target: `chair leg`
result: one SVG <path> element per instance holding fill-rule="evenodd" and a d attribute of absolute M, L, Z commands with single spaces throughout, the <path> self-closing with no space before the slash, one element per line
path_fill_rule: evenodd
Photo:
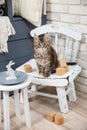
<path fill-rule="evenodd" d="M 31 87 L 31 91 L 36 91 L 37 90 L 36 85 L 33 84 Z"/>
<path fill-rule="evenodd" d="M 3 98 L 4 111 L 4 126 L 5 130 L 10 130 L 10 116 L 9 103 L 9 92 L 5 91 L 7 92 L 3 92 L 3 96 L 4 100 Z"/>
<path fill-rule="evenodd" d="M 25 88 L 21 91 L 23 91 L 23 95 L 24 103 L 24 112 L 25 116 L 26 126 L 30 128 L 31 126 L 31 120 L 30 113 L 30 109 L 29 105 L 28 100 L 27 88 Z"/>
<path fill-rule="evenodd" d="M 15 110 L 16 116 L 20 116 L 20 110 L 19 97 L 19 93 L 17 89 L 15 92 L 14 90 L 14 98 L 15 106 Z"/>
<path fill-rule="evenodd" d="M 71 89 L 68 95 L 70 101 L 76 101 L 76 94 L 74 82 L 70 83 L 69 87 L 71 87 Z"/>
<path fill-rule="evenodd" d="M 65 87 L 59 88 L 61 87 L 56 87 L 58 97 L 60 110 L 61 112 L 66 113 L 69 111 L 68 108 L 67 100 L 66 96 Z"/>

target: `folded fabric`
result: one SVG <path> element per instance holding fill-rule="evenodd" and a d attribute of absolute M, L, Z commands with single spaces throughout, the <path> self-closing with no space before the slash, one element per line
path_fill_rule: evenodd
<path fill-rule="evenodd" d="M 15 33 L 15 31 L 8 17 L 6 16 L 0 16 L 0 53 L 7 52 L 8 52 L 8 45 L 7 44 L 8 38 L 10 35 L 14 35 Z"/>
<path fill-rule="evenodd" d="M 5 3 L 5 0 L 0 0 L 0 5 Z"/>
<path fill-rule="evenodd" d="M 21 16 L 26 19 L 26 20 L 30 22 L 34 25 L 36 26 L 40 26 L 41 24 L 42 9 L 43 4 L 43 0 L 14 0 L 12 1 L 13 3 L 13 15 L 17 15 Z"/>

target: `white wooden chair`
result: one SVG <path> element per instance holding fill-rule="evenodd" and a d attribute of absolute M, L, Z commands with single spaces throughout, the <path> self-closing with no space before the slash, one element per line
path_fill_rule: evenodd
<path fill-rule="evenodd" d="M 31 79 L 31 83 L 33 84 L 30 90 L 27 92 L 32 93 L 39 95 L 50 97 L 58 99 L 59 103 L 60 111 L 64 113 L 67 113 L 69 111 L 68 107 L 67 98 L 67 94 L 68 96 L 70 101 L 74 101 L 76 100 L 76 96 L 75 89 L 74 80 L 80 72 L 81 71 L 81 67 L 78 65 L 77 64 L 72 66 L 71 64 L 69 67 L 69 72 L 66 73 L 62 76 L 57 76 L 56 74 L 52 74 L 48 77 L 43 78 L 39 76 L 37 69 L 37 65 L 35 59 L 31 59 L 31 60 L 26 63 L 31 65 L 33 69 L 34 70 L 30 73 L 28 73 L 28 74 Z M 64 44 L 64 48 L 65 46 L 63 55 L 64 54 L 62 58 L 66 59 L 67 62 L 72 63 L 72 64 L 76 62 L 77 59 L 76 58 L 78 53 L 79 45 L 79 40 L 81 40 L 81 34 L 79 32 L 75 31 L 72 29 L 68 27 L 66 27 L 60 24 L 60 25 L 51 24 L 47 24 L 32 30 L 30 34 L 33 38 L 34 34 L 41 35 L 47 33 L 47 32 L 53 34 L 53 33 L 55 34 L 55 38 L 54 47 L 58 55 L 60 55 L 59 48 L 59 47 L 61 44 L 59 43 L 60 39 L 61 36 L 66 42 Z M 48 94 L 48 93 L 39 92 L 37 89 L 37 85 L 47 86 L 51 87 L 55 87 L 57 92 L 57 95 Z M 23 72 L 23 65 L 19 67 L 18 70 L 22 70 Z M 68 55 L 68 50 L 73 53 Z M 70 50 L 69 47 L 72 43 L 71 49 L 70 47 Z M 72 41 L 74 42 L 73 45 Z M 70 43 L 69 42 L 70 39 Z"/>

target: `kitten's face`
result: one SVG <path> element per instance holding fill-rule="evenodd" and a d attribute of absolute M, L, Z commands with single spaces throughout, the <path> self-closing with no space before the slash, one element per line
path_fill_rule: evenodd
<path fill-rule="evenodd" d="M 43 38 L 43 39 L 38 37 L 35 33 L 34 38 L 34 45 L 35 49 L 42 48 L 49 48 L 50 46 L 50 40 L 48 35 L 46 33 Z"/>

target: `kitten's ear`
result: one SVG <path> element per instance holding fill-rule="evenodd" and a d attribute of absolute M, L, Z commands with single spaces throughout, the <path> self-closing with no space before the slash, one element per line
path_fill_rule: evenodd
<path fill-rule="evenodd" d="M 34 34 L 34 38 L 38 38 L 38 34 L 37 36 L 35 32 Z"/>
<path fill-rule="evenodd" d="M 34 40 L 36 43 L 39 39 L 38 35 L 34 34 Z"/>
<path fill-rule="evenodd" d="M 47 32 L 44 36 L 44 41 L 47 42 L 50 40 L 48 33 Z"/>

